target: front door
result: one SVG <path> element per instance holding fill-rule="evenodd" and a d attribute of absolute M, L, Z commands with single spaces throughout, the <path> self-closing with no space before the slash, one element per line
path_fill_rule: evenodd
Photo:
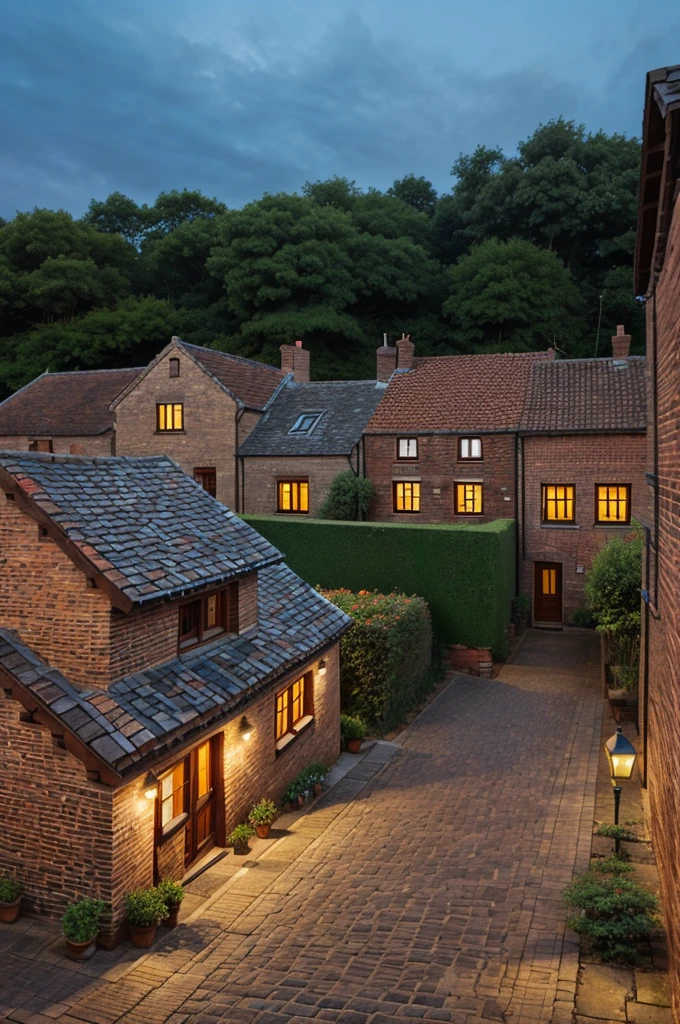
<path fill-rule="evenodd" d="M 213 745 L 209 740 L 192 751 L 187 759 L 188 764 L 189 816 L 185 832 L 185 866 L 193 862 L 213 845 L 215 833 L 215 776 L 217 767 L 213 753 Z"/>
<path fill-rule="evenodd" d="M 534 622 L 557 623 L 562 623 L 562 563 L 540 562 L 534 562 Z"/>

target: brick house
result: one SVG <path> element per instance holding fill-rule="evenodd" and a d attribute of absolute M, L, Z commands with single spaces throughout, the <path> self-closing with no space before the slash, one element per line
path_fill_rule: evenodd
<path fill-rule="evenodd" d="M 240 448 L 241 476 L 241 511 L 252 513 L 315 514 L 326 497 L 333 479 L 340 473 L 351 470 L 358 475 L 364 475 L 362 433 L 384 394 L 386 384 L 374 381 L 313 382 L 301 383 L 289 380 L 277 392 L 261 419 Z"/>
<path fill-rule="evenodd" d="M 339 638 L 352 621 L 291 572 L 276 549 L 211 497 L 167 457 L 103 459 L 38 453 L 0 452 L 0 534 L 4 568 L 0 578 L 0 799 L 3 811 L 0 869 L 24 882 L 26 906 L 54 917 L 69 903 L 91 893 L 114 905 L 114 942 L 120 927 L 124 892 L 160 877 L 179 877 L 214 845 L 222 847 L 230 830 L 260 797 L 280 798 L 290 778 L 313 760 L 334 761 L 339 752 Z"/>
<path fill-rule="evenodd" d="M 519 485 L 519 591 L 532 597 L 533 622 L 557 624 L 565 623 L 582 603 L 585 573 L 597 551 L 613 536 L 628 533 L 632 516 L 639 520 L 646 512 L 648 498 L 645 477 L 646 447 L 645 357 L 630 357 L 630 339 L 621 328 L 613 340 L 613 358 L 541 361 L 534 364 L 520 428 Z"/>
<path fill-rule="evenodd" d="M 680 389 L 680 205 L 680 65 L 649 72 L 646 80 L 639 215 L 635 263 L 635 292 L 646 299 L 649 422 L 647 464 L 651 510 L 646 525 L 647 546 L 643 565 L 643 608 L 641 668 L 639 702 L 644 780 L 648 788 L 653 843 L 660 874 L 666 926 L 670 950 L 670 976 L 676 1017 L 680 1017 L 680 730 L 680 697 L 678 680 L 680 673 L 680 412 L 678 397 Z"/>
<path fill-rule="evenodd" d="M 32 450 L 93 455 L 115 455 L 114 415 L 110 407 L 121 392 L 128 387 L 141 372 L 141 368 L 96 370 L 43 374 L 0 403 L 0 449 Z"/>
<path fill-rule="evenodd" d="M 395 347 L 385 346 L 377 351 L 379 380 L 390 380 L 384 396 L 364 432 L 366 474 L 377 490 L 369 518 L 379 521 L 453 523 L 480 522 L 517 517 L 518 431 L 533 365 L 553 359 L 554 352 L 490 354 L 415 358 L 411 338 L 402 338 Z"/>

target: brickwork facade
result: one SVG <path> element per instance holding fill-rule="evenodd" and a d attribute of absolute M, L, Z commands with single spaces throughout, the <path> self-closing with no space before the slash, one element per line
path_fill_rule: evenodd
<path fill-rule="evenodd" d="M 585 574 L 596 553 L 614 536 L 626 536 L 629 526 L 604 526 L 595 524 L 595 486 L 605 484 L 629 484 L 632 517 L 638 519 L 647 513 L 648 489 L 645 478 L 646 438 L 644 433 L 610 434 L 599 433 L 552 436 L 526 436 L 521 443 L 520 475 L 522 479 L 519 523 L 520 545 L 520 570 L 519 591 L 534 599 L 534 562 L 558 563 L 562 565 L 563 619 L 567 623 L 575 610 L 582 605 Z M 575 505 L 574 524 L 542 523 L 542 488 L 543 484 L 570 485 L 574 487 Z"/>
<path fill-rule="evenodd" d="M 277 510 L 277 489 L 279 480 L 307 480 L 309 484 L 309 516 L 315 516 L 327 495 L 333 480 L 337 475 L 350 470 L 350 461 L 344 456 L 308 457 L 280 457 L 250 456 L 242 459 L 244 484 L 243 489 L 244 512 L 251 514 L 275 514 Z"/>
<path fill-rule="evenodd" d="M 37 441 L 51 441 L 53 453 L 95 456 L 106 456 L 115 454 L 115 435 L 112 431 L 104 434 L 93 436 L 53 436 L 41 434 L 31 435 L 0 435 L 0 450 L 26 451 L 30 449 L 30 443 Z"/>

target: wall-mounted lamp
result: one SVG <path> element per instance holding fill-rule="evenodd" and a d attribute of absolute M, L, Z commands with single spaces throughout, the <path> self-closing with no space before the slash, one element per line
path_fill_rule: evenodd
<path fill-rule="evenodd" d="M 252 727 L 245 715 L 241 719 L 239 726 L 239 729 L 242 739 L 247 742 L 251 738 L 252 732 Z"/>
<path fill-rule="evenodd" d="M 143 787 L 145 797 L 150 800 L 155 798 L 157 794 L 158 779 L 153 771 L 149 770 L 144 780 Z"/>
<path fill-rule="evenodd" d="M 327 667 L 325 659 L 321 659 L 318 664 L 317 672 L 319 676 L 326 676 Z"/>

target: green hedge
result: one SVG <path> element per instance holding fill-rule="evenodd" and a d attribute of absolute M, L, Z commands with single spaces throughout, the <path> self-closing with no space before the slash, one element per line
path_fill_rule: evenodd
<path fill-rule="evenodd" d="M 506 630 L 511 614 L 511 602 L 515 594 L 515 525 L 513 520 L 499 520 L 486 524 L 457 526 L 334 522 L 294 517 L 249 515 L 242 517 L 285 554 L 288 565 L 309 584 L 327 589 L 377 590 L 383 593 L 397 592 L 422 596 L 429 606 L 434 634 L 440 642 L 491 648 L 496 656 L 502 656 L 506 649 Z"/>
<path fill-rule="evenodd" d="M 341 710 L 384 732 L 401 723 L 407 714 L 432 687 L 432 633 L 430 615 L 426 602 L 422 598 L 400 594 L 383 595 L 363 590 L 357 593 L 342 589 L 322 592 L 331 601 L 354 618 L 354 627 L 341 639 Z"/>

